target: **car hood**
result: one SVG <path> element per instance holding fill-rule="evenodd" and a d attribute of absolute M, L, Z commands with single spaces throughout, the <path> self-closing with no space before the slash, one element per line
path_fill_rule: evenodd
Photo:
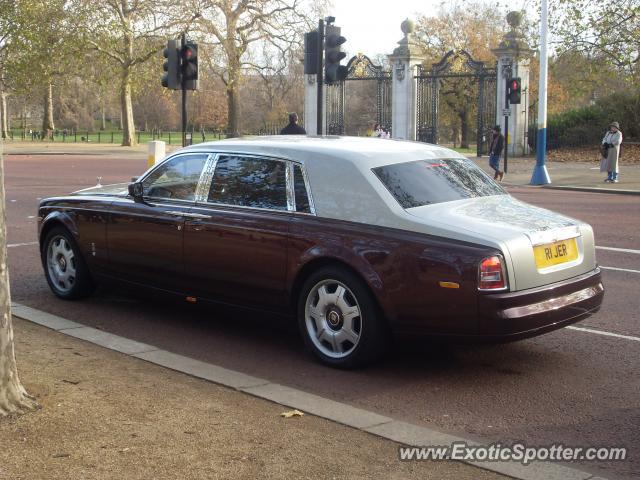
<path fill-rule="evenodd" d="M 128 183 L 118 183 L 116 184 L 102 185 L 98 184 L 98 185 L 77 191 L 72 193 L 72 195 L 113 195 L 124 196 L 128 195 Z"/>
<path fill-rule="evenodd" d="M 585 273 L 595 268 L 595 248 L 592 228 L 583 222 L 518 200 L 509 195 L 497 195 L 436 204 L 407 209 L 407 213 L 431 225 L 436 225 L 452 232 L 463 233 L 499 247 L 505 255 L 512 290 L 521 290 L 541 286 Z M 542 272 L 536 267 L 533 246 L 550 243 L 576 237 L 580 256 L 576 261 L 560 265 Z"/>

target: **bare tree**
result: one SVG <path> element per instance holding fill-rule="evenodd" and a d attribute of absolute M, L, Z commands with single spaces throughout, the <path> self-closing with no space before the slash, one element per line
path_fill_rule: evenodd
<path fill-rule="evenodd" d="M 175 2 L 164 0 L 72 0 L 73 7 L 78 19 L 84 30 L 84 39 L 94 49 L 115 63 L 119 70 L 119 83 L 123 133 L 123 146 L 130 146 L 136 143 L 132 98 L 132 92 L 135 69 L 161 50 L 165 42 L 164 36 L 185 28 L 194 18 L 171 18 L 169 13 L 176 10 L 177 6 Z"/>
<path fill-rule="evenodd" d="M 262 55 L 254 54 L 268 48 L 268 54 L 287 58 L 290 51 L 300 46 L 303 31 L 312 27 L 311 11 L 324 1 L 312 4 L 303 0 L 192 0 L 192 5 L 201 15 L 198 22 L 201 32 L 209 43 L 209 50 L 204 50 L 206 58 L 215 69 L 224 83 L 226 92 L 228 111 L 228 133 L 234 137 L 240 134 L 240 117 L 239 90 L 244 70 L 263 70 L 268 60 Z"/>
<path fill-rule="evenodd" d="M 36 408 L 37 404 L 34 398 L 28 394 L 22 385 L 18 375 L 14 350 L 9 279 L 7 259 L 7 249 L 4 177 L 4 165 L 2 152 L 3 142 L 0 138 L 0 268 L 0 385 L 0 417 L 12 413 L 21 413 Z"/>

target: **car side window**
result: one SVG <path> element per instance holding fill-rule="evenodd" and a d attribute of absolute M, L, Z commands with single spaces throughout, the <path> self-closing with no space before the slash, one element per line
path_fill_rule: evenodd
<path fill-rule="evenodd" d="M 305 182 L 301 167 L 298 165 L 294 165 L 294 187 L 296 208 L 296 212 L 311 213 L 310 204 Z"/>
<path fill-rule="evenodd" d="M 177 156 L 167 161 L 151 173 L 143 182 L 143 195 L 147 197 L 173 199 L 191 201 L 195 201 L 195 193 L 200 176 L 208 156 L 207 154 L 187 154 Z"/>
<path fill-rule="evenodd" d="M 223 155 L 218 158 L 208 198 L 209 202 L 250 207 L 280 210 L 287 210 L 286 163 L 278 160 L 230 155 Z"/>

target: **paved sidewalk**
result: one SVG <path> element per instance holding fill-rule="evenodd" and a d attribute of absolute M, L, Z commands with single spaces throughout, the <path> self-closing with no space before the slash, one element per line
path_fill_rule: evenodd
<path fill-rule="evenodd" d="M 14 324 L 18 363 L 21 379 L 30 393 L 36 395 L 43 409 L 20 417 L 0 418 L 0 479 L 84 479 L 275 478 L 503 479 L 502 475 L 457 462 L 402 462 L 398 460 L 397 443 L 308 414 L 300 417 L 284 418 L 280 414 L 291 409 L 76 339 L 14 317 Z"/>
<path fill-rule="evenodd" d="M 620 182 L 616 184 L 610 184 L 603 181 L 607 175 L 599 172 L 599 165 L 595 162 L 547 162 L 547 169 L 552 182 L 547 188 L 563 188 L 608 193 L 633 193 L 640 194 L 640 165 L 622 163 L 620 167 Z M 509 158 L 508 163 L 508 172 L 504 175 L 503 183 L 506 185 L 529 186 L 535 163 L 535 158 Z M 470 157 L 484 170 L 492 176 L 493 172 L 488 165 L 488 157 Z"/>

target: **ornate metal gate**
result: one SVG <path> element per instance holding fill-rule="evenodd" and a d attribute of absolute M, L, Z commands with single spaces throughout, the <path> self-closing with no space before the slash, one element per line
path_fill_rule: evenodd
<path fill-rule="evenodd" d="M 383 126 L 386 130 L 390 131 L 392 127 L 391 122 L 391 101 L 392 81 L 391 72 L 380 65 L 375 65 L 366 55 L 360 54 L 351 58 L 347 64 L 348 73 L 346 80 L 332 84 L 326 85 L 325 92 L 326 124 L 326 132 L 330 135 L 343 135 L 345 131 L 345 98 L 346 82 L 354 80 L 373 80 L 377 81 L 376 98 L 376 122 Z"/>
<path fill-rule="evenodd" d="M 438 125 L 440 90 L 443 80 L 448 79 L 469 79 L 477 85 L 477 111 L 476 115 L 477 129 L 477 156 L 487 153 L 491 127 L 496 123 L 497 77 L 496 68 L 486 67 L 484 62 L 474 60 L 469 53 L 463 50 L 459 51 L 451 50 L 437 63 L 433 64 L 429 71 L 419 66 L 416 78 L 417 84 L 417 109 L 416 113 L 417 131 L 417 140 L 437 144 L 439 139 Z"/>

